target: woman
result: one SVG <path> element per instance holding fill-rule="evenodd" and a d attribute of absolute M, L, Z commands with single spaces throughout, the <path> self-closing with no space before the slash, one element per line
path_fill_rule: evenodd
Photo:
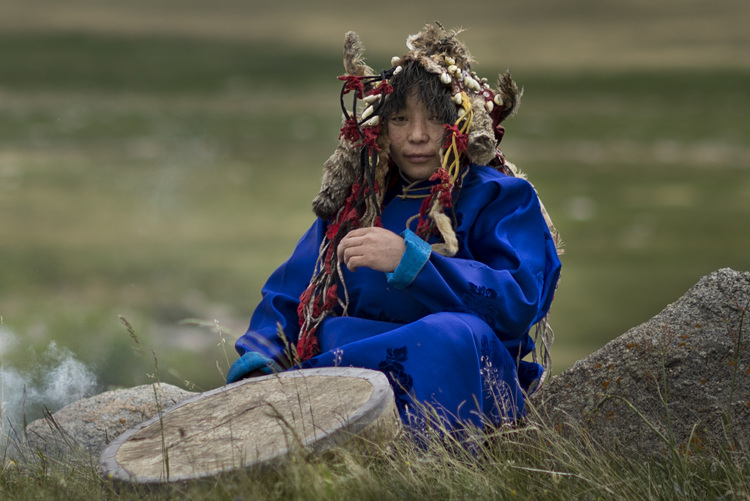
<path fill-rule="evenodd" d="M 403 423 L 414 428 L 425 426 L 425 406 L 433 408 L 445 427 L 509 423 L 524 414 L 524 398 L 542 378 L 542 366 L 521 360 L 535 348 L 529 332 L 532 325 L 545 320 L 560 272 L 555 243 L 532 185 L 514 175 L 496 148 L 504 130 L 498 123 L 515 111 L 520 95 L 508 74 L 502 75 L 496 92 L 471 73 L 468 53 L 455 34 L 431 25 L 407 40 L 408 54 L 393 60 L 393 67 L 376 74 L 362 62 L 362 48 L 353 32 L 346 35 L 342 103 L 351 96 L 353 109 L 345 111 L 339 146 L 327 163 L 321 191 L 313 204 L 319 218 L 301 239 L 289 260 L 269 278 L 247 333 L 236 342 L 241 357 L 231 367 L 227 382 L 294 367 L 350 366 L 380 370 L 389 377 Z"/>

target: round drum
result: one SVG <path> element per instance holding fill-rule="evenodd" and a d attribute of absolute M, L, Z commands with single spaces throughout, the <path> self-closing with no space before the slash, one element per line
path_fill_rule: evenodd
<path fill-rule="evenodd" d="M 391 439 L 398 431 L 400 424 L 392 390 L 385 375 L 381 372 L 357 368 L 321 368 L 290 371 L 268 376 L 248 379 L 206 392 L 181 402 L 121 435 L 103 451 L 99 463 L 104 476 L 118 480 L 141 483 L 156 483 L 194 479 L 275 461 L 300 448 L 322 451 L 355 436 L 379 440 Z"/>

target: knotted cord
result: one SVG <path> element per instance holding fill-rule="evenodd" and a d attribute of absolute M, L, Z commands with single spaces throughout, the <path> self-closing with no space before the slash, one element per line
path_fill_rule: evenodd
<path fill-rule="evenodd" d="M 452 207 L 453 199 L 453 190 L 458 184 L 468 143 L 468 134 L 473 124 L 473 111 L 471 103 L 466 93 L 461 91 L 461 107 L 459 111 L 459 117 L 453 125 L 445 125 L 442 166 L 429 180 L 439 182 L 433 186 L 430 196 L 423 201 L 420 211 L 416 234 L 427 241 L 431 235 L 438 234 L 442 235 L 443 243 L 434 245 L 433 250 L 450 257 L 457 253 L 458 247 L 452 222 L 448 216 L 444 213 L 444 209 Z"/>
<path fill-rule="evenodd" d="M 319 254 L 310 283 L 301 296 L 297 312 L 300 323 L 300 333 L 297 345 L 297 356 L 304 361 L 319 353 L 317 330 L 323 320 L 334 312 L 337 305 L 341 310 L 341 314 L 346 314 L 348 306 L 348 295 L 337 253 L 339 242 L 353 229 L 371 226 L 380 226 L 380 200 L 382 180 L 377 180 L 377 169 L 379 162 L 380 111 L 387 95 L 393 90 L 388 81 L 395 69 L 389 69 L 375 76 L 361 76 L 347 75 L 338 78 L 344 82 L 340 96 L 341 107 L 344 114 L 344 123 L 340 135 L 361 150 L 355 179 L 345 203 L 330 223 L 319 249 Z M 353 97 L 351 110 L 346 109 L 344 102 L 345 95 L 350 93 Z M 360 99 L 368 105 L 360 116 L 357 112 Z M 344 292 L 344 299 L 339 299 L 339 285 Z"/>

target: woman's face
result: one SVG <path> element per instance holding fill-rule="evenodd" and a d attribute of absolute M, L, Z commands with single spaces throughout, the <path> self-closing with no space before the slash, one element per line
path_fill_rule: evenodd
<path fill-rule="evenodd" d="M 407 98 L 404 108 L 393 114 L 388 120 L 388 135 L 390 142 L 390 155 L 403 175 L 414 181 L 427 179 L 441 167 L 440 151 L 444 133 L 444 124 L 439 118 L 429 115 L 423 104 L 417 101 L 417 96 L 413 93 Z"/>

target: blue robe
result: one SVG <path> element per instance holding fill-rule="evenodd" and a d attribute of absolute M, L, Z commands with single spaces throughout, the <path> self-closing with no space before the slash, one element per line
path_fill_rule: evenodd
<path fill-rule="evenodd" d="M 328 316 L 318 328 L 320 354 L 301 364 L 305 367 L 352 366 L 383 371 L 391 382 L 402 421 L 414 429 L 424 426 L 425 414 L 416 402 L 430 405 L 448 429 L 469 425 L 504 424 L 523 415 L 525 395 L 542 374 L 540 365 L 521 360 L 535 348 L 528 329 L 547 314 L 560 273 L 560 263 L 533 187 L 525 180 L 507 176 L 488 166 L 470 165 L 453 205 L 459 251 L 453 258 L 433 253 L 411 283 L 400 290 L 389 284 L 385 273 L 366 268 L 342 272 L 349 298 L 348 316 Z M 296 346 L 299 330 L 297 311 L 300 296 L 311 278 L 327 223 L 318 219 L 300 240 L 291 257 L 272 274 L 262 290 L 262 301 L 253 314 L 248 332 L 235 343 L 240 355 L 253 349 L 284 365 L 288 348 L 277 334 L 280 325 L 289 343 Z M 408 219 L 419 212 L 422 198 L 400 198 L 403 182 L 389 190 L 382 213 L 382 226 L 398 234 L 405 230 Z M 425 181 L 422 187 L 426 194 L 432 183 Z M 415 231 L 416 219 L 409 229 Z"/>

